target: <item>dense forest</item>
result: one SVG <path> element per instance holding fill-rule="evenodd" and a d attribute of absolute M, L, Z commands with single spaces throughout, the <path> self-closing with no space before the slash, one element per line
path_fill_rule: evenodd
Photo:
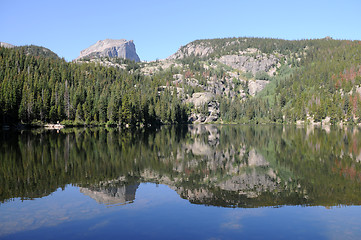
<path fill-rule="evenodd" d="M 291 73 L 289 77 L 275 81 L 275 87 L 267 93 L 263 93 L 263 96 L 258 99 L 268 99 L 273 96 L 275 100 L 274 105 L 274 109 L 282 109 L 282 113 L 285 117 L 284 121 L 291 122 L 298 120 L 307 120 L 308 117 L 317 122 L 329 117 L 331 122 L 334 123 L 342 121 L 351 123 L 355 121 L 360 122 L 361 118 L 361 103 L 360 98 L 361 88 L 361 42 L 357 41 L 352 41 L 320 40 L 316 44 L 307 51 L 307 55 L 299 66 Z"/>
<path fill-rule="evenodd" d="M 66 62 L 48 49 L 35 46 L 16 47 L 12 49 L 0 48 L 0 122 L 7 125 L 26 124 L 39 124 L 61 122 L 68 125 L 94 125 L 103 124 L 127 126 L 146 126 L 164 124 L 176 124 L 190 122 L 191 114 L 209 114 L 211 105 L 219 109 L 218 123 L 273 123 L 320 122 L 356 124 L 361 122 L 361 41 L 333 40 L 332 38 L 291 41 L 278 39 L 256 38 L 227 38 L 223 39 L 197 40 L 179 49 L 184 52 L 183 57 L 175 60 L 166 68 L 162 68 L 162 61 L 146 63 L 136 63 L 125 59 L 101 59 L 96 62 L 85 59 L 79 62 Z M 219 58 L 226 55 L 239 54 L 243 51 L 243 55 L 257 60 L 277 58 L 278 64 L 272 74 L 261 71 L 254 73 L 241 71 L 220 63 Z M 213 105 L 209 103 L 197 107 L 189 100 L 195 92 L 216 92 Z M 270 82 L 265 88 L 254 96 L 249 93 L 249 84 L 258 79 Z M 207 55 L 187 54 L 188 45 L 212 49 Z M 173 79 L 175 75 L 181 75 L 182 81 Z M 255 48 L 258 52 L 246 52 Z"/>
<path fill-rule="evenodd" d="M 139 125 L 153 125 L 163 123 L 182 123 L 187 121 L 187 115 L 185 107 L 173 92 L 169 89 L 159 90 L 158 86 L 166 84 L 166 74 L 149 77 L 140 74 L 132 73 L 126 69 L 102 66 L 94 63 L 69 63 L 62 59 L 38 53 L 37 49 L 29 53 L 29 46 L 15 49 L 0 48 L 0 116 L 1 122 L 6 124 L 21 123 L 28 124 L 61 122 L 72 125 L 96 124 L 103 123 L 138 126 Z"/>

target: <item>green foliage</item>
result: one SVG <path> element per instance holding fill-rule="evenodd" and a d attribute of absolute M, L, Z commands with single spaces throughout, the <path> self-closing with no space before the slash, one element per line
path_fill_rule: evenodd
<path fill-rule="evenodd" d="M 281 107 L 285 110 L 286 105 L 289 109 L 287 115 L 292 116 L 296 119 L 303 120 L 307 112 L 316 121 L 320 121 L 328 116 L 335 121 L 344 120 L 351 120 L 356 119 L 357 101 L 360 97 L 355 95 L 352 99 L 351 92 L 357 88 L 356 82 L 357 76 L 361 76 L 361 68 L 359 65 L 359 61 L 361 54 L 361 44 L 357 41 L 343 41 L 317 40 L 318 47 L 310 48 L 303 62 L 303 66 L 295 71 L 288 77 L 280 81 L 276 91 L 276 93 L 281 100 Z M 280 71 L 285 71 L 281 67 Z"/>
<path fill-rule="evenodd" d="M 242 74 L 244 78 L 245 77 L 246 79 L 250 79 L 254 78 L 254 77 L 253 73 L 248 71 L 248 72 Z"/>
<path fill-rule="evenodd" d="M 29 47 L 9 49 L 0 47 L 0 123 L 5 124 L 30 123 L 36 121 L 40 121 L 44 123 L 61 121 L 66 120 L 75 125 L 84 124 L 98 124 L 110 122 L 116 122 L 121 125 L 137 126 L 141 125 L 156 125 L 162 123 L 187 123 L 186 108 L 178 99 L 177 94 L 172 97 L 169 91 L 157 91 L 160 85 L 166 86 L 170 74 L 160 73 L 151 77 L 147 77 L 138 73 L 139 65 L 133 61 L 112 59 L 112 61 L 119 61 L 123 64 L 127 64 L 127 69 L 108 67 L 92 63 L 68 63 L 63 59 L 56 58 L 42 48 L 32 46 Z M 170 112 L 173 112 L 173 118 L 171 118 Z"/>
<path fill-rule="evenodd" d="M 270 76 L 264 71 L 260 71 L 255 74 L 255 79 L 260 80 L 270 80 Z"/>
<path fill-rule="evenodd" d="M 361 45 L 360 41 L 346 41 L 319 39 L 317 40 L 309 40 L 282 42 L 275 40 L 272 42 L 279 48 L 269 48 L 273 51 L 285 54 L 287 54 L 287 64 L 285 58 L 280 62 L 284 61 L 278 69 L 276 75 L 271 78 L 264 72 L 258 72 L 255 77 L 257 79 L 272 80 L 265 88 L 262 92 L 258 93 L 255 99 L 248 95 L 248 87 L 244 83 L 242 87 L 246 95 L 242 108 L 237 113 L 236 121 L 245 122 L 249 121 L 256 122 L 260 120 L 274 122 L 294 122 L 297 120 L 305 120 L 310 116 L 315 122 L 320 122 L 327 117 L 330 117 L 332 124 L 343 120 L 352 124 L 359 119 L 359 103 L 361 98 L 355 90 L 360 87 L 361 68 L 360 64 L 361 54 Z M 229 113 L 221 111 L 221 118 L 228 121 L 229 117 Z M 264 40 L 263 44 L 269 46 L 267 42 L 272 40 Z M 249 40 L 254 43 L 262 40 Z M 257 47 L 251 44 L 247 47 Z"/>

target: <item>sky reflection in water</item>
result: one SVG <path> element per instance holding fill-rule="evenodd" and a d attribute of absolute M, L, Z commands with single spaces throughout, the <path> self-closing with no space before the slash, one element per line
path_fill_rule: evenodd
<path fill-rule="evenodd" d="M 78 187 L 67 186 L 65 190 L 59 189 L 49 196 L 38 199 L 21 201 L 16 199 L 1 206 L 0 227 L 1 239 L 97 239 L 101 237 L 129 239 L 233 239 L 237 238 L 258 239 L 268 238 L 270 236 L 275 239 L 291 239 L 296 236 L 301 239 L 357 239 L 361 234 L 361 229 L 359 223 L 361 210 L 360 206 L 346 207 L 335 207 L 329 208 L 317 207 L 286 206 L 278 208 L 271 207 L 255 208 L 223 208 L 191 204 L 187 200 L 181 199 L 175 191 L 164 185 L 158 185 L 150 183 L 141 183 L 136 193 L 136 198 L 133 203 L 120 206 L 108 207 L 81 193 Z"/>

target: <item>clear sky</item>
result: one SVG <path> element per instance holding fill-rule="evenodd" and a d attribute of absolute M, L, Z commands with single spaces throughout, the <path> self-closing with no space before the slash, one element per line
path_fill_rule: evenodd
<path fill-rule="evenodd" d="M 141 0 L 111 1 L 103 0 L 93 1 L 61 0 L 57 1 L 49 0 L 44 1 L 28 0 L 0 0 L 0 41 L 16 45 L 28 45 L 32 44 L 47 47 L 59 55 L 69 61 L 79 56 L 79 52 L 100 40 L 108 38 L 134 40 L 139 57 L 143 60 L 149 60 L 163 59 L 174 53 L 181 46 L 198 39 L 233 37 L 267 37 L 287 39 L 300 39 L 321 38 L 328 36 L 339 39 L 361 40 L 361 0 L 342 0 L 338 1 L 330 0 L 292 0 L 288 1 L 270 0 L 256 0 L 250 1 L 222 0 L 218 1 L 208 0 L 173 0 L 163 1 Z"/>

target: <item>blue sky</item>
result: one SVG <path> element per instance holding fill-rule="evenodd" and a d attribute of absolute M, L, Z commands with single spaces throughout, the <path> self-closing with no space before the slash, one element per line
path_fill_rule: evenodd
<path fill-rule="evenodd" d="M 23 45 L 32 44 L 47 47 L 59 55 L 69 61 L 79 56 L 79 52 L 100 40 L 108 38 L 134 40 L 139 57 L 143 60 L 149 60 L 163 59 L 174 53 L 179 47 L 197 39 L 233 37 L 267 37 L 289 39 L 300 39 L 321 38 L 328 36 L 339 39 L 361 40 L 361 1 L 357 0 L 327 1 L 308 0 L 298 1 L 257 0 L 249 1 L 234 1 L 230 0 L 214 1 L 179 0 L 167 1 L 136 0 L 118 1 L 84 1 L 70 0 L 54 1 L 50 0 L 44 1 L 0 0 L 0 41 L 16 45 Z"/>

